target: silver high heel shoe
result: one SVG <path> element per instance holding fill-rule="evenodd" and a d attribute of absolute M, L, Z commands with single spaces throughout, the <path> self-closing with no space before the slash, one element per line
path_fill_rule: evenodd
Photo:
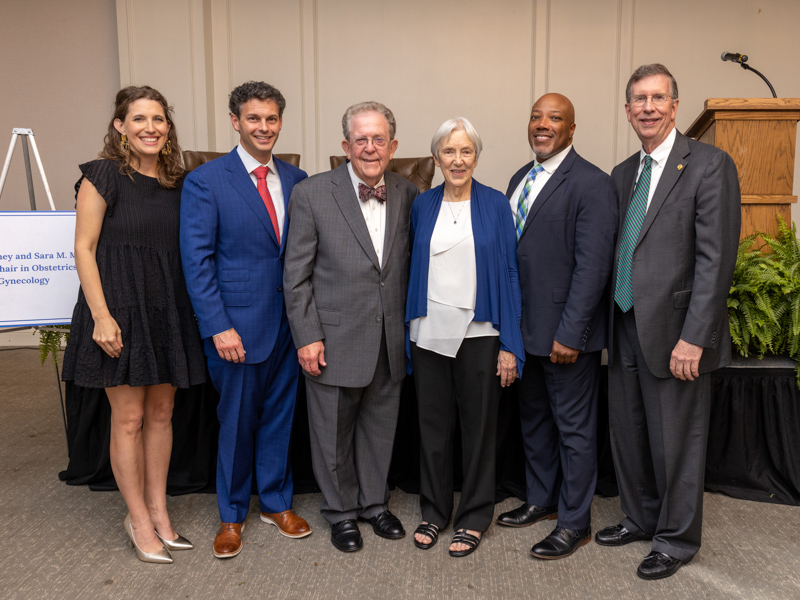
<path fill-rule="evenodd" d="M 168 564 L 173 562 L 171 555 L 168 549 L 162 545 L 160 549 L 154 552 L 145 552 L 140 549 L 136 543 L 134 537 L 132 527 L 130 520 L 130 514 L 128 514 L 123 523 L 124 528 L 129 538 L 129 543 L 131 548 L 135 548 L 139 560 L 144 562 Z"/>
<path fill-rule="evenodd" d="M 158 538 L 167 549 L 171 551 L 189 550 L 193 549 L 193 545 L 188 539 L 178 534 L 175 540 L 168 540 L 160 536 L 160 535 L 156 529 L 155 533 Z"/>

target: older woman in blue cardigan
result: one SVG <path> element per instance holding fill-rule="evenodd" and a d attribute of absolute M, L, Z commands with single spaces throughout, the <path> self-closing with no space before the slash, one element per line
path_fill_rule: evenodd
<path fill-rule="evenodd" d="M 421 441 L 420 488 L 421 523 L 415 532 L 414 543 L 420 549 L 429 549 L 437 542 L 439 531 L 449 523 L 453 507 L 453 442 L 457 420 L 462 433 L 463 479 L 461 498 L 452 523 L 455 533 L 448 552 L 453 556 L 466 556 L 475 550 L 493 518 L 495 491 L 495 442 L 500 388 L 509 385 L 521 374 L 525 355 L 520 330 L 521 302 L 517 269 L 516 238 L 510 205 L 502 193 L 476 182 L 472 176 L 482 149 L 481 138 L 467 118 L 446 120 L 432 138 L 431 149 L 435 163 L 442 171 L 445 183 L 417 197 L 411 211 L 411 236 L 412 252 L 406 313 L 409 359 L 415 376 Z"/>

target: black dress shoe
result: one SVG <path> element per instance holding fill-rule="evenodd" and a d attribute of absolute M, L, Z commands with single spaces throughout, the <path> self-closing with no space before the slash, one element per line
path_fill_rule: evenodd
<path fill-rule="evenodd" d="M 547 518 L 553 520 L 557 518 L 557 506 L 547 507 L 539 507 L 525 503 L 518 508 L 500 515 L 497 520 L 498 524 L 510 527 L 525 527 L 531 525 Z"/>
<path fill-rule="evenodd" d="M 331 534 L 331 543 L 339 550 L 345 552 L 353 552 L 359 550 L 363 547 L 363 541 L 359 529 L 355 520 L 349 519 L 332 525 Z"/>
<path fill-rule="evenodd" d="M 636 541 L 647 540 L 651 540 L 652 536 L 641 534 L 637 534 L 630 531 L 623 525 L 620 524 L 607 527 L 597 532 L 595 539 L 598 544 L 606 546 L 621 546 Z"/>
<path fill-rule="evenodd" d="M 685 562 L 679 559 L 671 557 L 663 553 L 652 551 L 642 561 L 637 570 L 637 575 L 641 578 L 647 580 L 656 580 L 672 576 Z"/>
<path fill-rule="evenodd" d="M 375 534 L 386 539 L 399 539 L 405 536 L 406 533 L 399 519 L 388 510 L 386 510 L 370 518 L 365 518 L 359 517 L 359 520 L 370 523 Z"/>
<path fill-rule="evenodd" d="M 534 557 L 545 559 L 557 559 L 566 557 L 571 555 L 581 546 L 590 542 L 591 538 L 591 528 L 575 530 L 567 529 L 557 526 L 550 535 L 533 547 L 530 552 Z"/>

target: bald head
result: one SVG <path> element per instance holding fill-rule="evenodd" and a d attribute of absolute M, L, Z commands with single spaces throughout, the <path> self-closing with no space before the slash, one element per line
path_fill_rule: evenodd
<path fill-rule="evenodd" d="M 572 142 L 572 138 L 575 128 L 574 118 L 575 114 L 573 104 L 567 97 L 557 93 L 548 93 L 538 99 L 532 108 L 528 131 L 529 144 L 536 154 L 537 161 L 541 163 L 568 147 Z"/>
<path fill-rule="evenodd" d="M 562 113 L 569 124 L 573 124 L 575 113 L 573 103 L 565 96 L 558 93 L 549 93 L 540 97 L 533 106 L 533 110 L 539 108 L 542 110 L 550 110 Z"/>

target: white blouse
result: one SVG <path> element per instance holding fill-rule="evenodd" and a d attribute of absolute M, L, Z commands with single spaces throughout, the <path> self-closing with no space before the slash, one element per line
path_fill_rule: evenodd
<path fill-rule="evenodd" d="M 470 200 L 458 203 L 442 202 L 437 220 L 431 237 L 427 297 L 427 315 L 413 320 L 409 323 L 411 341 L 419 347 L 450 357 L 455 357 L 464 338 L 492 336 L 499 336 L 499 332 L 488 322 L 473 322 L 477 287 L 475 251 L 470 206 Z"/>

